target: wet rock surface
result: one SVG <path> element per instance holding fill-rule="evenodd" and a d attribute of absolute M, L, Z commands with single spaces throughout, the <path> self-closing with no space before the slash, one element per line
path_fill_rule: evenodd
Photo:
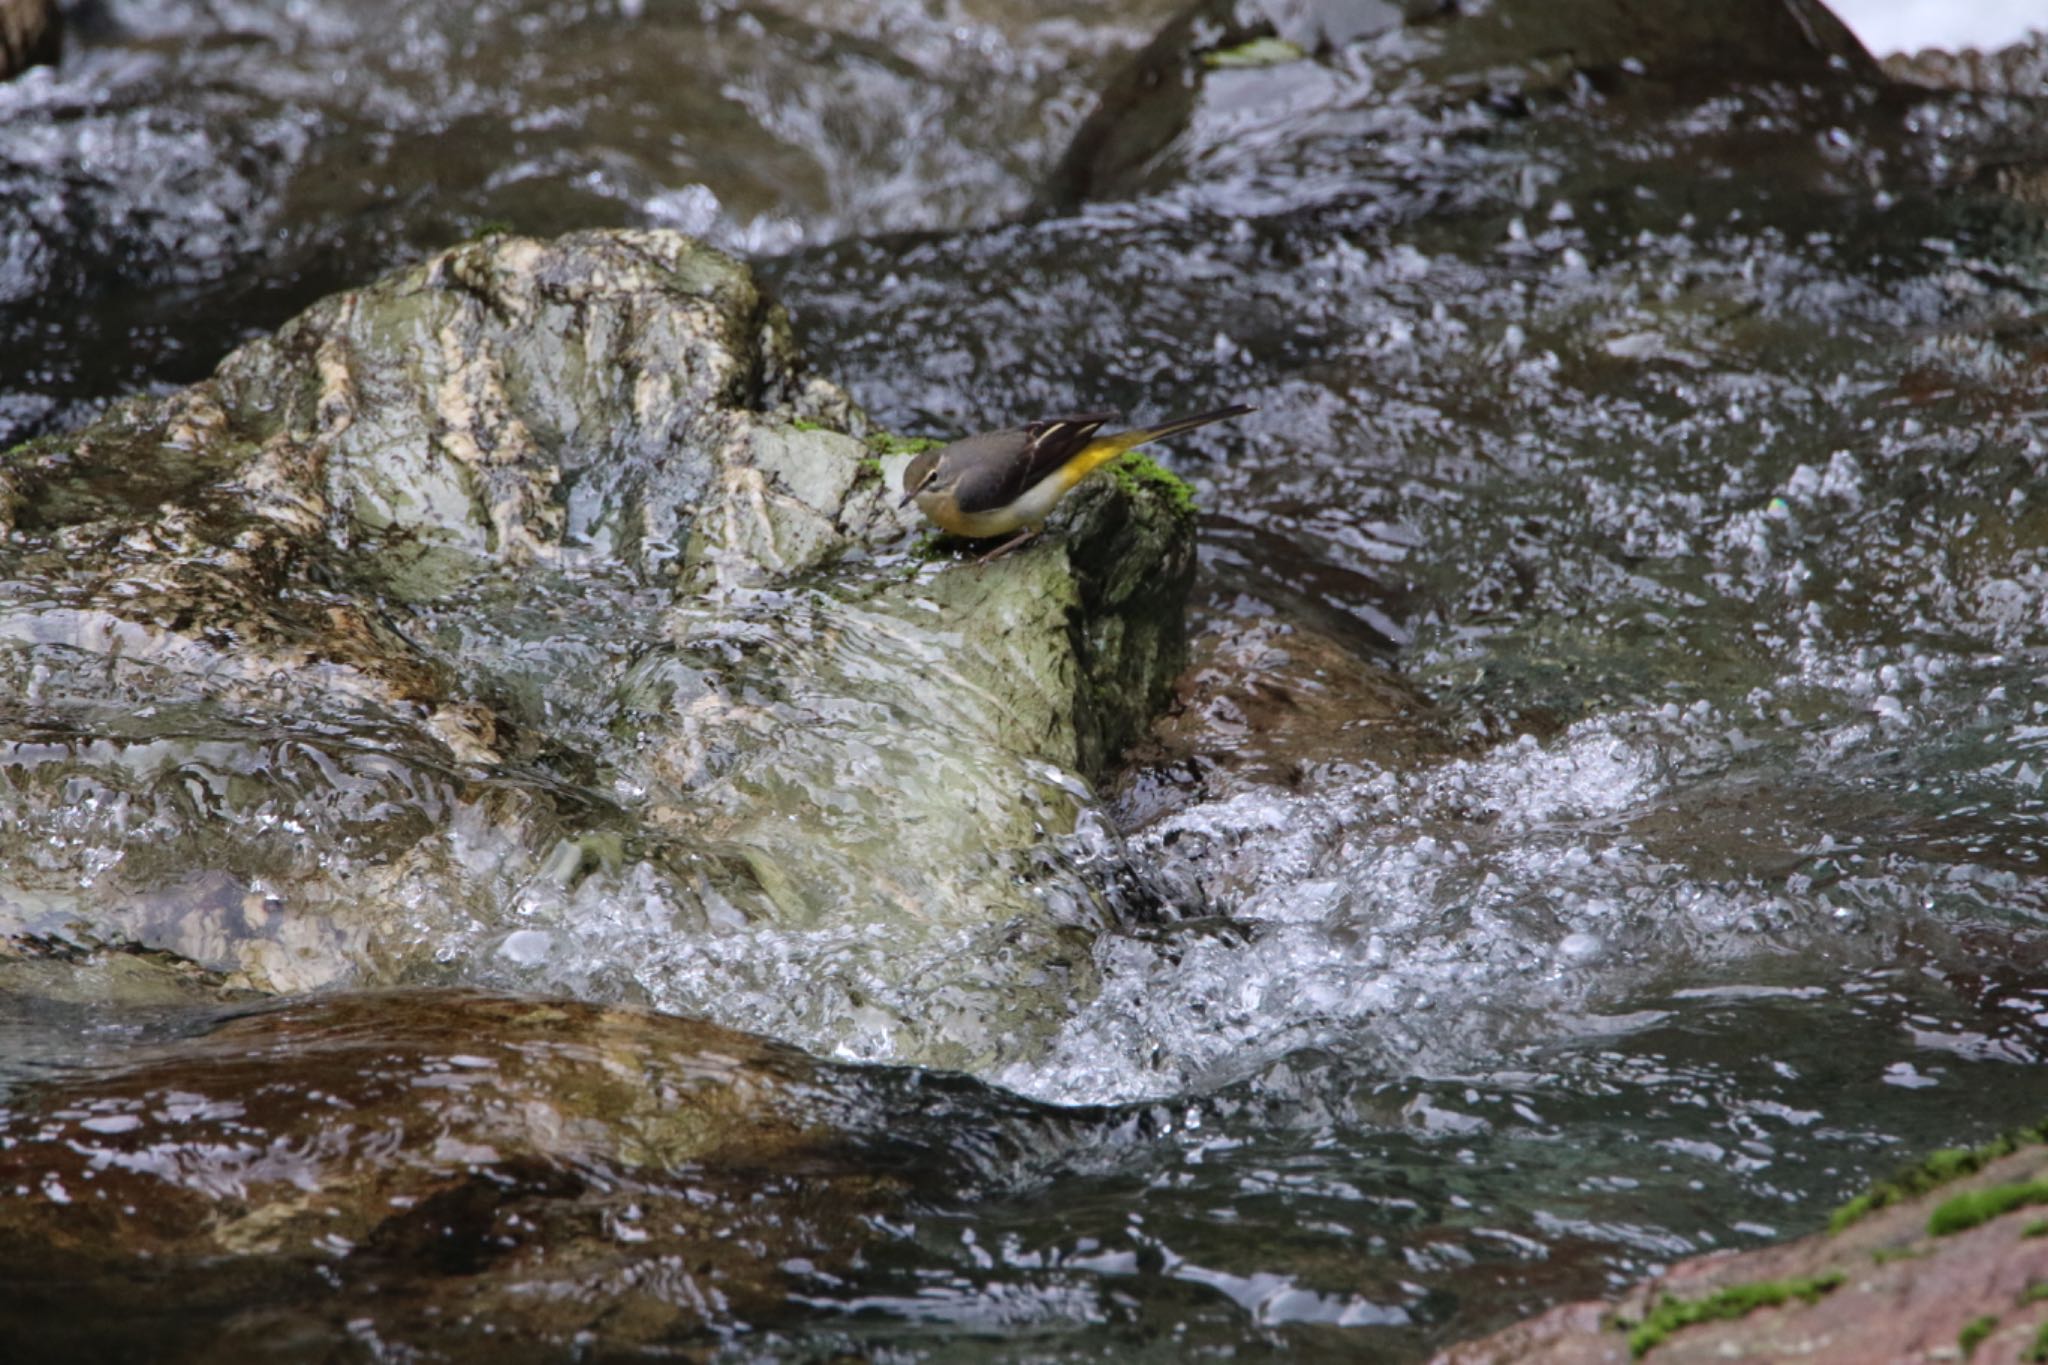
<path fill-rule="evenodd" d="M 1219 615 L 1194 643 L 1194 659 L 1179 681 L 1171 706 L 1151 728 L 1150 743 L 1134 748 L 1116 803 L 1121 822 L 1133 828 L 1146 826 L 1178 806 L 1264 787 L 1313 788 L 1372 769 L 1407 769 L 1461 749 L 1461 739 L 1426 697 L 1389 669 L 1306 624 L 1283 623 L 1264 613 L 1241 618 Z M 1465 748 L 1477 747 L 1479 738 L 1466 735 Z"/>
<path fill-rule="evenodd" d="M 394 1344 L 441 1359 L 555 1359 L 600 1337 L 611 1350 L 708 1340 L 741 1324 L 771 1326 L 804 1290 L 846 1273 L 884 1221 L 975 1184 L 977 1162 L 910 1117 L 918 1110 L 982 1108 L 990 1155 L 1010 1142 L 993 1125 L 1030 1120 L 963 1084 L 828 1067 L 794 1050 L 701 1023 L 637 1011 L 458 992 L 345 995 L 221 1016 L 187 1015 L 181 1037 L 140 1045 L 116 1062 L 16 1091 L 0 1104 L 0 1260 L 11 1288 L 0 1306 L 0 1336 L 21 1358 L 114 1359 L 147 1339 L 153 1359 L 300 1359 Z"/>

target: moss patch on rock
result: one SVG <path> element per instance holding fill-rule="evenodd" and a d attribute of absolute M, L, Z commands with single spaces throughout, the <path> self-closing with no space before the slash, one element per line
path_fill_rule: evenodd
<path fill-rule="evenodd" d="M 1965 1231 L 2019 1208 L 2031 1205 L 2048 1204 L 2048 1180 L 2012 1183 L 1958 1195 L 1938 1205 L 1929 1217 L 1928 1232 L 1934 1236 L 1943 1236 Z"/>
<path fill-rule="evenodd" d="M 1230 47 L 1209 50 L 1199 54 L 1203 65 L 1213 68 L 1250 68 L 1276 65 L 1303 59 L 1307 54 L 1297 43 L 1274 37 L 1260 37 Z"/>
<path fill-rule="evenodd" d="M 1829 1232 L 1838 1233 L 1872 1212 L 1917 1197 L 1961 1177 L 1975 1173 L 1989 1163 L 2024 1147 L 2048 1141 L 2048 1120 L 2041 1124 L 2009 1133 L 1974 1148 L 1941 1149 L 1843 1204 L 1829 1218 Z"/>
<path fill-rule="evenodd" d="M 866 440 L 867 445 L 877 458 L 892 456 L 914 456 L 928 450 L 940 448 L 946 443 L 936 438 L 902 436 L 896 433 L 878 430 L 869 434 Z"/>
<path fill-rule="evenodd" d="M 1960 1330 L 1957 1341 L 1958 1347 L 1966 1360 L 1972 1356 L 1976 1348 L 1997 1326 L 1997 1318 L 1991 1315 L 1983 1315 L 1973 1319 Z"/>
<path fill-rule="evenodd" d="M 1667 1339 L 1672 1332 L 1697 1323 L 1743 1317 L 1759 1309 L 1779 1306 L 1795 1300 L 1811 1304 L 1844 1283 L 1847 1277 L 1838 1271 L 1819 1275 L 1750 1283 L 1728 1287 L 1708 1296 L 1690 1301 L 1666 1297 L 1641 1323 L 1629 1325 L 1628 1341 L 1632 1356 L 1639 1358 Z"/>
<path fill-rule="evenodd" d="M 1191 486 L 1170 471 L 1142 453 L 1133 451 L 1112 462 L 1108 468 L 1115 481 L 1129 496 L 1156 495 L 1164 498 L 1167 504 L 1176 514 L 1192 516 L 1198 511 Z"/>

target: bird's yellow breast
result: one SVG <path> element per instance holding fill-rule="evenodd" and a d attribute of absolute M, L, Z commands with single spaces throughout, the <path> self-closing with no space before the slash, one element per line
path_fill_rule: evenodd
<path fill-rule="evenodd" d="M 1039 528 L 1058 502 L 1100 462 L 1078 458 L 1057 469 L 1004 506 L 972 512 L 963 511 L 950 492 L 925 491 L 917 495 L 917 505 L 927 518 L 950 534 L 979 539 L 1012 534 L 1026 528 Z"/>

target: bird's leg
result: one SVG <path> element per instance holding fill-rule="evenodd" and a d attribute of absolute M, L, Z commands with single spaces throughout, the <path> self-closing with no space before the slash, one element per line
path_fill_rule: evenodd
<path fill-rule="evenodd" d="M 975 561 L 977 565 L 983 565 L 1004 556 L 1042 534 L 1043 526 L 1025 529 Z"/>

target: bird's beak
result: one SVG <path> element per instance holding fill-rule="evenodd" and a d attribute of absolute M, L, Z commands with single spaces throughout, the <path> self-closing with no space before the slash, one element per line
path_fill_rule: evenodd
<path fill-rule="evenodd" d="M 899 502 L 899 508 L 905 507 L 909 506 L 921 490 L 921 488 L 913 488 L 905 493 Z"/>

